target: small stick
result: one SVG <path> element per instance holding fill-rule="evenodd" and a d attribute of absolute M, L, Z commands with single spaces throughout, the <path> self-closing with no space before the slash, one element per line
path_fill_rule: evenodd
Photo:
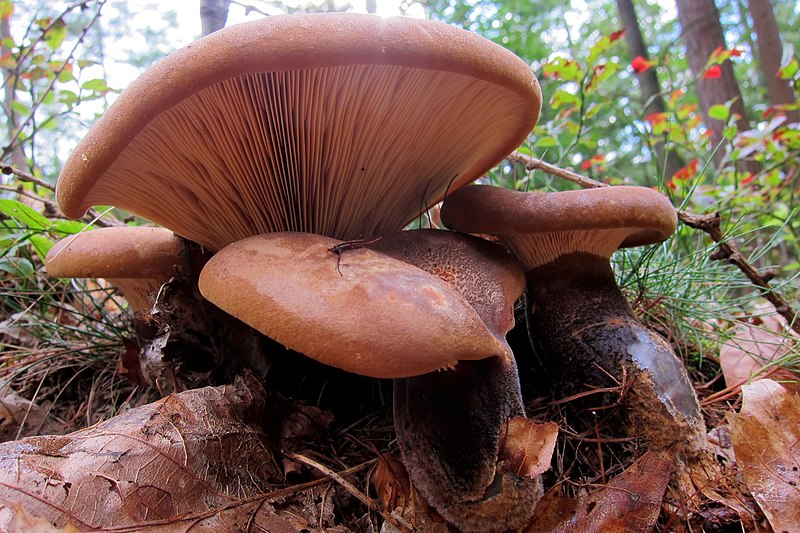
<path fill-rule="evenodd" d="M 341 254 L 345 251 L 354 249 L 363 248 L 363 247 L 376 242 L 381 239 L 381 235 L 370 240 L 359 239 L 355 239 L 342 242 L 327 249 L 330 252 L 337 255 L 337 263 L 336 268 L 341 277 L 343 275 L 340 269 Z"/>
<path fill-rule="evenodd" d="M 333 480 L 339 484 L 369 508 L 374 511 L 379 513 L 387 521 L 391 523 L 396 527 L 410 531 L 414 529 L 407 521 L 400 517 L 391 515 L 374 501 L 340 475 L 321 464 L 305 456 L 286 450 L 282 450 L 282 453 L 289 458 L 317 470 L 327 477 Z"/>

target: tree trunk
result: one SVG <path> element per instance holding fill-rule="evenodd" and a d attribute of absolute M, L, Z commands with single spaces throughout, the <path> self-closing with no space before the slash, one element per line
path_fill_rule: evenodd
<path fill-rule="evenodd" d="M 714 50 L 720 47 L 726 48 L 723 31 L 719 18 L 719 13 L 713 0 L 676 0 L 679 20 L 691 70 L 695 77 L 699 78 L 695 88 L 706 125 L 712 132 L 711 139 L 716 149 L 714 159 L 718 166 L 722 163 L 726 153 L 723 132 L 725 126 L 723 122 L 709 117 L 708 112 L 712 106 L 732 101 L 730 112 L 740 115 L 736 123 L 740 132 L 750 129 L 738 84 L 734 74 L 732 63 L 728 60 L 721 65 L 721 77 L 714 79 L 703 79 L 707 63 Z M 740 169 L 747 172 L 754 173 L 758 171 L 757 165 L 748 162 Z"/>
<path fill-rule="evenodd" d="M 366 9 L 368 13 L 377 13 L 377 0 L 366 0 Z"/>
<path fill-rule="evenodd" d="M 218 30 L 224 28 L 226 23 L 230 4 L 230 0 L 201 0 L 200 7 L 200 14 L 202 26 L 202 35 L 205 36 Z"/>
<path fill-rule="evenodd" d="M 782 50 L 782 44 L 772 6 L 769 0 L 749 0 L 749 11 L 753 20 L 753 25 L 756 32 L 757 50 L 769 100 L 771 105 L 790 104 L 795 103 L 795 95 L 793 90 L 786 80 L 780 79 L 777 74 L 781 66 Z M 800 115 L 796 110 L 786 114 L 792 122 L 800 120 Z"/>
<path fill-rule="evenodd" d="M 620 20 L 625 30 L 625 37 L 631 58 L 639 56 L 648 59 L 648 55 L 632 0 L 616 0 Z M 642 96 L 645 116 L 654 113 L 664 113 L 665 107 L 660 86 L 655 70 L 650 69 L 636 74 Z M 664 170 L 664 180 L 668 179 L 685 165 L 677 154 L 669 150 L 665 143 L 660 140 L 653 146 L 658 163 L 659 171 Z"/>
<path fill-rule="evenodd" d="M 19 73 L 12 69 L 7 69 L 4 73 L 4 93 L 3 110 L 6 116 L 6 126 L 9 139 L 14 139 L 20 123 L 20 118 L 13 109 L 11 105 L 17 98 L 16 87 Z M 9 158 L 9 164 L 19 169 L 25 170 L 28 166 L 26 156 L 19 139 L 11 143 L 9 147 L 4 148 L 3 155 Z M 10 25 L 10 17 L 4 17 L 0 22 L 0 50 L 3 55 L 11 53 L 11 49 L 6 45 L 13 42 Z"/>

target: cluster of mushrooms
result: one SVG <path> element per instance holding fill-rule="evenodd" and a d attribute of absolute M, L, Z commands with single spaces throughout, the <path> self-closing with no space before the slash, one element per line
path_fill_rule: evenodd
<path fill-rule="evenodd" d="M 125 294 L 132 309 L 144 317 L 171 279 L 190 277 L 206 301 L 287 347 L 329 365 L 361 375 L 394 379 L 394 412 L 398 443 L 414 486 L 444 518 L 466 532 L 519 528 L 529 520 L 542 491 L 540 479 L 511 472 L 497 456 L 507 421 L 525 414 L 516 363 L 505 336 L 514 325 L 514 304 L 526 292 L 528 326 L 545 372 L 564 396 L 595 387 L 628 385 L 632 418 L 651 446 L 701 447 L 705 432 L 697 401 L 682 365 L 665 341 L 640 324 L 615 282 L 608 259 L 617 248 L 666 240 L 676 226 L 675 212 L 666 197 L 646 188 L 620 187 L 558 193 L 524 193 L 471 184 L 527 138 L 539 115 L 542 93 L 529 67 L 510 52 L 475 34 L 431 21 L 349 14 L 314 14 L 271 17 L 222 30 L 171 54 L 133 82 L 77 146 L 58 179 L 57 200 L 67 216 L 80 217 L 92 205 L 114 205 L 163 226 L 96 229 L 63 239 L 48 254 L 47 270 L 54 277 L 106 277 Z M 403 230 L 404 225 L 444 198 L 440 216 L 448 229 Z M 185 242 L 196 243 L 205 253 L 201 262 L 186 257 Z M 470 234 L 497 235 L 493 242 Z"/>

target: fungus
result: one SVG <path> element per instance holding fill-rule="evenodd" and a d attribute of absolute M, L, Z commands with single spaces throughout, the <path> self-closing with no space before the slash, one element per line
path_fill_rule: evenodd
<path fill-rule="evenodd" d="M 353 14 L 327 13 L 267 17 L 261 20 L 224 29 L 175 52 L 151 68 L 124 91 L 75 149 L 58 178 L 58 203 L 68 216 L 77 217 L 94 204 L 113 205 L 147 218 L 212 251 L 249 236 L 286 230 L 318 233 L 346 240 L 396 231 L 446 194 L 483 174 L 525 139 L 538 117 L 542 95 L 531 69 L 512 53 L 478 35 L 438 22 Z"/>
<path fill-rule="evenodd" d="M 417 490 L 446 519 L 464 531 L 504 531 L 523 526 L 531 516 L 541 495 L 540 477 L 520 476 L 504 469 L 500 457 L 500 441 L 509 419 L 525 415 L 515 361 L 504 337 L 514 324 L 513 306 L 524 290 L 524 274 L 516 261 L 500 246 L 478 238 L 453 232 L 434 230 L 416 230 L 390 234 L 366 247 L 412 264 L 453 285 L 476 311 L 496 339 L 506 347 L 504 354 L 477 360 L 462 360 L 439 371 L 394 381 L 394 415 L 396 432 L 404 463 Z M 437 351 L 435 343 L 426 349 Z"/>
<path fill-rule="evenodd" d="M 164 283 L 177 274 L 183 263 L 181 256 L 183 245 L 180 239 L 170 231 L 162 228 L 124 226 L 97 229 L 80 233 L 63 238 L 54 245 L 47 254 L 45 264 L 49 276 L 63 278 L 105 278 L 125 296 L 133 312 L 140 318 L 146 318 L 152 303 L 152 297 Z"/>
<path fill-rule="evenodd" d="M 361 375 L 384 378 L 413 376 L 453 365 L 459 359 L 474 359 L 498 355 L 509 356 L 509 348 L 488 329 L 476 312 L 456 289 L 437 277 L 409 264 L 357 245 L 333 252 L 342 241 L 314 234 L 291 232 L 280 232 L 251 237 L 228 246 L 211 258 L 199 276 L 199 288 L 203 296 L 218 307 L 287 347 L 326 364 Z"/>
<path fill-rule="evenodd" d="M 704 446 L 705 429 L 696 396 L 683 366 L 665 340 L 641 324 L 617 284 L 610 263 L 610 257 L 619 247 L 648 244 L 668 239 L 678 223 L 675 210 L 666 197 L 650 189 L 639 187 L 613 187 L 551 193 L 527 193 L 486 186 L 469 186 L 446 198 L 442 210 L 442 220 L 448 227 L 471 233 L 478 232 L 498 235 L 522 263 L 526 273 L 529 304 L 527 315 L 531 337 L 548 373 L 564 396 L 584 392 L 586 387 L 630 389 L 631 418 L 636 428 L 643 433 L 652 447 L 664 447 L 674 444 L 696 451 Z M 590 396 L 594 406 L 597 396 Z"/>

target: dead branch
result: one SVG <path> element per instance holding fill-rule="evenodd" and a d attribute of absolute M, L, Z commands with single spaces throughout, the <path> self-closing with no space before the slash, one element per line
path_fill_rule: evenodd
<path fill-rule="evenodd" d="M 573 172 L 573 171 L 556 166 L 539 159 L 514 151 L 507 158 L 508 160 L 519 163 L 524 164 L 527 170 L 541 170 L 545 172 L 576 184 L 584 188 L 590 188 L 607 187 L 609 185 Z"/>
<path fill-rule="evenodd" d="M 770 302 L 793 330 L 800 333 L 800 322 L 797 313 L 779 294 L 775 293 L 768 282 L 775 274 L 771 271 L 761 273 L 752 266 L 739 251 L 734 242 L 725 238 L 720 225 L 721 221 L 719 211 L 708 215 L 701 215 L 679 210 L 678 215 L 680 220 L 688 226 L 702 231 L 708 234 L 717 245 L 717 250 L 709 257 L 713 260 L 726 260 L 738 268 L 752 283 L 758 287 L 763 297 Z"/>

